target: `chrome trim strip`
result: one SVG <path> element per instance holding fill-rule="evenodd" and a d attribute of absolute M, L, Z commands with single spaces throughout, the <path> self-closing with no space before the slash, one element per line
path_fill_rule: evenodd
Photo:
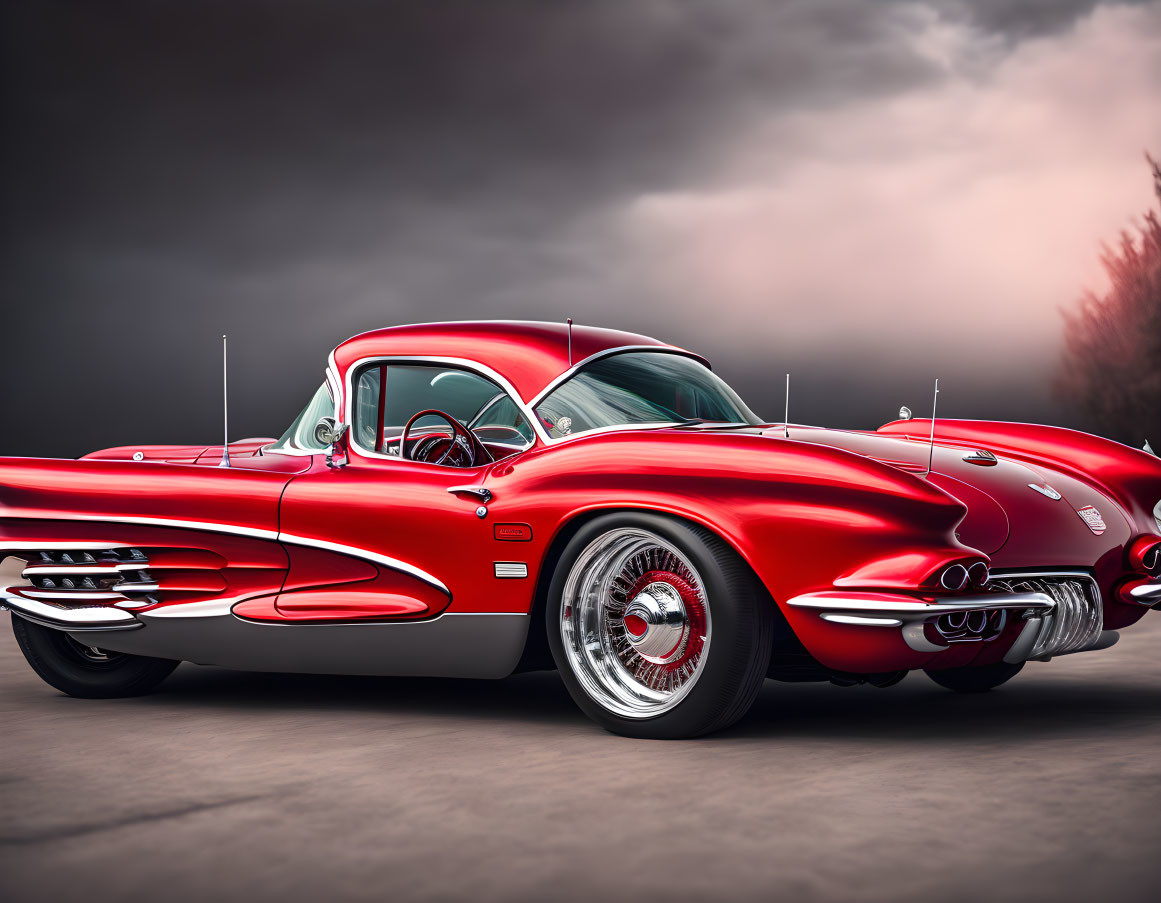
<path fill-rule="evenodd" d="M 1056 606 L 1050 596 L 1040 593 L 1004 594 L 956 597 L 954 601 L 928 603 L 903 599 L 892 601 L 861 598 L 859 593 L 842 594 L 807 594 L 790 599 L 787 604 L 796 607 L 828 611 L 851 612 L 882 612 L 907 620 L 928 618 L 945 614 L 984 609 L 1010 609 L 1050 610 Z"/>
<path fill-rule="evenodd" d="M 21 588 L 20 598 L 69 601 L 108 601 L 121 600 L 125 598 L 120 592 L 98 591 L 87 591 L 64 588 L 58 589 L 49 589 Z"/>
<path fill-rule="evenodd" d="M 433 575 L 409 563 L 368 550 L 332 542 L 284 533 L 279 533 L 278 537 L 280 541 L 296 545 L 318 548 L 349 555 L 382 565 L 390 569 L 411 575 L 439 590 L 450 597 L 451 593 L 447 586 Z"/>
<path fill-rule="evenodd" d="M 13 613 L 40 624 L 57 629 L 80 630 L 121 630 L 137 628 L 143 626 L 131 613 L 116 608 L 95 606 L 69 609 L 0 592 L 0 599 Z"/>
<path fill-rule="evenodd" d="M 823 620 L 837 623 L 857 625 L 892 627 L 899 627 L 903 625 L 902 621 L 898 619 L 868 616 L 850 615 L 836 613 L 824 612 L 820 616 Z"/>

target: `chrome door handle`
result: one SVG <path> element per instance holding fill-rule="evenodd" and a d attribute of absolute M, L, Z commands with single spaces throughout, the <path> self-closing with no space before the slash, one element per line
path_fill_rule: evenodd
<path fill-rule="evenodd" d="M 492 500 L 494 495 L 490 490 L 481 485 L 463 485 L 448 488 L 448 492 L 457 495 L 463 494 L 469 495 L 483 503 L 486 504 Z"/>

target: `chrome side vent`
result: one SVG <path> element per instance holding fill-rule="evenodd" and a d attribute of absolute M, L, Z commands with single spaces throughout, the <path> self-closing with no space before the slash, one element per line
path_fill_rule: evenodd
<path fill-rule="evenodd" d="M 61 550 L 41 551 L 29 554 L 21 575 L 30 585 L 11 588 L 22 596 L 63 606 L 113 605 L 124 608 L 140 608 L 157 604 L 160 600 L 156 594 L 169 588 L 181 593 L 216 592 L 225 586 L 218 577 L 190 579 L 190 572 L 205 574 L 208 563 L 201 552 L 191 553 L 203 559 L 190 558 L 190 550 L 156 549 L 150 552 L 156 556 L 155 562 L 139 547 L 87 550 Z M 216 566 L 210 565 L 208 570 L 217 570 Z"/>

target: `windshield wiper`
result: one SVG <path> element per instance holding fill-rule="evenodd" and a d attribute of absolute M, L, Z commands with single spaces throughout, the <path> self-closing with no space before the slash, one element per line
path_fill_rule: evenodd
<path fill-rule="evenodd" d="M 725 429 L 756 428 L 756 425 L 738 421 L 733 422 L 727 421 L 713 421 L 702 418 L 690 418 L 672 425 L 670 428 L 675 428 L 706 425 L 715 429 Z"/>

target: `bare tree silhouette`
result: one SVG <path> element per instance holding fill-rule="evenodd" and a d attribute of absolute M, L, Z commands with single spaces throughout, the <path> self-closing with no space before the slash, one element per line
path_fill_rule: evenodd
<path fill-rule="evenodd" d="M 1161 452 L 1161 223 L 1157 211 L 1149 210 L 1135 229 L 1123 231 L 1116 246 L 1102 245 L 1101 261 L 1112 286 L 1102 297 L 1088 289 L 1072 308 L 1064 310 L 1064 347 L 1057 384 L 1058 391 L 1083 412 L 1092 431 L 1140 447 L 1148 440 L 1154 450 Z M 1161 203 L 1161 165 L 1146 152 L 1157 198 Z"/>

